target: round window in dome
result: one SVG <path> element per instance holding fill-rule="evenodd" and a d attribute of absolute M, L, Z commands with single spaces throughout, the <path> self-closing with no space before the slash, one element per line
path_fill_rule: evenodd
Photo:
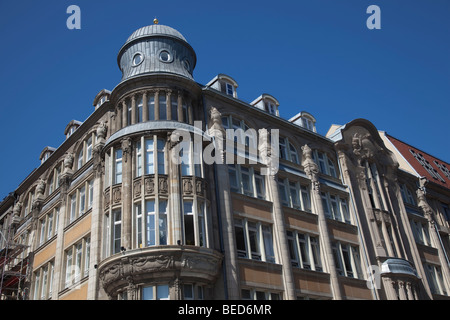
<path fill-rule="evenodd" d="M 172 58 L 170 53 L 166 50 L 164 50 L 160 52 L 159 57 L 162 62 L 171 62 Z"/>
<path fill-rule="evenodd" d="M 137 66 L 139 65 L 143 62 L 144 58 L 143 54 L 139 52 L 135 54 L 134 55 L 132 60 L 132 64 L 133 66 Z"/>

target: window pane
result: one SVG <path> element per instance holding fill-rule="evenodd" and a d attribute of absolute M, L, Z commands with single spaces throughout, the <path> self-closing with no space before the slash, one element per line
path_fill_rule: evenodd
<path fill-rule="evenodd" d="M 167 120 L 166 97 L 166 95 L 164 94 L 160 94 L 159 97 L 159 120 Z"/>
<path fill-rule="evenodd" d="M 156 233 L 155 222 L 155 203 L 152 199 L 152 201 L 147 201 L 146 203 L 147 219 L 146 224 L 147 232 L 146 237 L 147 235 L 147 246 L 154 246 L 155 244 L 155 237 Z"/>
<path fill-rule="evenodd" d="M 238 257 L 245 258 L 247 257 L 246 250 L 245 240 L 244 231 L 241 220 L 235 220 L 234 222 L 235 226 L 236 244 L 237 245 Z"/>
<path fill-rule="evenodd" d="M 154 288 L 153 286 L 147 286 L 149 287 L 144 287 L 142 291 L 142 300 L 153 300 L 154 298 L 153 292 Z"/>
<path fill-rule="evenodd" d="M 168 285 L 158 285 L 157 288 L 157 300 L 165 300 L 169 299 L 169 289 Z"/>
<path fill-rule="evenodd" d="M 167 201 L 159 201 L 159 237 L 160 245 L 166 245 L 167 243 Z"/>

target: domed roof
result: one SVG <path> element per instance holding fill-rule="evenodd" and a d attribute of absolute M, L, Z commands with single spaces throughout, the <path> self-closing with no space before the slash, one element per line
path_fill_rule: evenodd
<path fill-rule="evenodd" d="M 130 37 L 127 39 L 126 44 L 132 41 L 137 39 L 155 36 L 162 36 L 176 38 L 181 40 L 187 42 L 183 35 L 178 31 L 168 26 L 156 24 L 151 25 L 140 28 L 132 33 Z"/>

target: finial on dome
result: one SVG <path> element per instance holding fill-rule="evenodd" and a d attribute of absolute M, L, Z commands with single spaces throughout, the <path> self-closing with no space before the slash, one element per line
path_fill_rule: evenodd
<path fill-rule="evenodd" d="M 154 24 L 158 24 L 159 22 L 157 18 L 156 17 L 153 21 Z"/>

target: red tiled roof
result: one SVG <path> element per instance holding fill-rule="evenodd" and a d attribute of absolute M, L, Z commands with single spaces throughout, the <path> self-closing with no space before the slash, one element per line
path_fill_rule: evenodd
<path fill-rule="evenodd" d="M 421 150 L 391 136 L 386 134 L 387 137 L 393 144 L 406 160 L 416 171 L 419 175 L 426 177 L 430 181 L 434 182 L 450 189 L 450 164 L 435 157 Z"/>

